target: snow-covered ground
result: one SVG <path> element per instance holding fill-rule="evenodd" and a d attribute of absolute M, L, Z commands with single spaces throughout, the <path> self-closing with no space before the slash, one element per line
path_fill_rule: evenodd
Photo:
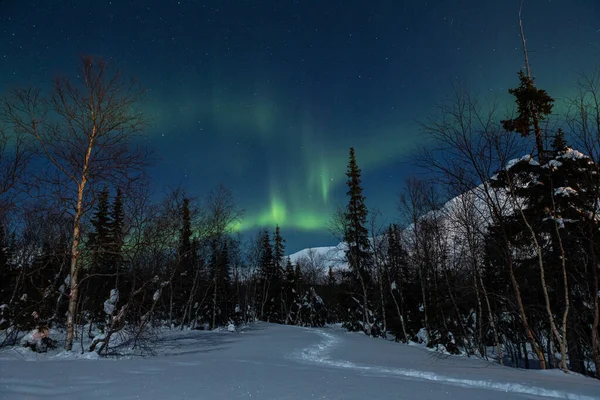
<path fill-rule="evenodd" d="M 316 329 L 258 323 L 238 332 L 171 331 L 166 334 L 158 345 L 158 353 L 155 357 L 118 359 L 97 359 L 65 358 L 64 353 L 41 355 L 36 362 L 34 353 L 25 353 L 26 349 L 10 349 L 0 352 L 0 398 L 5 399 L 184 399 L 404 399 L 496 399 L 529 398 L 600 399 L 600 381 L 557 371 L 518 370 L 464 357 L 449 357 L 414 346 L 407 346 L 333 328 Z"/>

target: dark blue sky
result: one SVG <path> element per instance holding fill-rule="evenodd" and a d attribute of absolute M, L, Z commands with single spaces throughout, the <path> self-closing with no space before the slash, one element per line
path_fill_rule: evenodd
<path fill-rule="evenodd" d="M 395 219 L 396 199 L 406 176 L 416 172 L 410 154 L 422 139 L 416 121 L 435 111 L 435 104 L 448 94 L 454 81 L 466 82 L 474 92 L 508 101 L 507 88 L 517 85 L 517 72 L 523 65 L 517 17 L 520 0 L 352 1 L 243 1 L 29 1 L 0 0 L 0 89 L 27 84 L 48 84 L 56 73 L 73 73 L 80 53 L 96 54 L 110 60 L 125 72 L 138 78 L 149 92 L 144 108 L 152 123 L 146 138 L 161 160 L 151 172 L 158 194 L 168 185 L 182 185 L 199 198 L 220 183 L 232 188 L 238 204 L 247 211 L 243 230 L 279 224 L 288 240 L 288 250 L 334 243 L 326 228 L 334 205 L 345 201 L 345 170 L 348 148 L 354 145 L 363 175 L 368 206 L 381 209 L 388 223 Z M 559 100 L 570 94 L 578 72 L 588 71 L 600 62 L 600 2 L 596 0 L 526 0 L 523 15 L 533 71 L 538 84 Z"/>

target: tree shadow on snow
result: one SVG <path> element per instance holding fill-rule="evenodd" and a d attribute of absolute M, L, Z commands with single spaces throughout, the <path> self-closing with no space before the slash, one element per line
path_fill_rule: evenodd
<path fill-rule="evenodd" d="M 230 347 L 229 345 L 239 339 L 235 333 L 209 332 L 189 331 L 185 332 L 175 335 L 167 335 L 160 338 L 156 341 L 157 354 L 167 356 L 174 356 L 196 354 L 206 353 L 224 350 Z"/>

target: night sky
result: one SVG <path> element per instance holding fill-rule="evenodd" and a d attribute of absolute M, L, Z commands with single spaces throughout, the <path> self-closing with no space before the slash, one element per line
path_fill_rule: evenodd
<path fill-rule="evenodd" d="M 105 57 L 129 75 L 137 77 L 149 92 L 143 107 L 151 122 L 146 138 L 160 160 L 150 171 L 158 196 L 169 186 L 183 186 L 200 198 L 220 183 L 232 189 L 237 204 L 247 212 L 242 229 L 253 232 L 258 227 L 280 225 L 290 251 L 336 242 L 326 230 L 334 205 L 345 202 L 345 170 L 349 147 L 354 145 L 363 176 L 367 206 L 379 208 L 389 223 L 396 218 L 396 200 L 406 176 L 416 173 L 411 154 L 422 139 L 416 121 L 424 119 L 448 93 L 454 81 L 465 82 L 476 93 L 508 101 L 507 88 L 517 86 L 517 72 L 523 65 L 517 16 L 520 0 L 348 1 L 316 0 L 139 1 L 107 0 L 44 1 L 0 0 L 0 94 L 10 87 L 49 83 L 57 73 L 74 74 L 80 52 Z M 532 67 L 537 83 L 557 99 L 570 94 L 578 72 L 588 71 L 600 62 L 600 0 L 526 0 L 523 14 Z"/>

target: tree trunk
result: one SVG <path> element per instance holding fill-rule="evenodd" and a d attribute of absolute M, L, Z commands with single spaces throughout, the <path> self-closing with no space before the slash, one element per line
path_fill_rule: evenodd
<path fill-rule="evenodd" d="M 405 343 L 409 343 L 409 338 L 406 330 L 404 317 L 400 306 L 399 305 L 395 295 L 391 280 L 388 272 L 388 282 L 390 290 L 390 293 L 394 302 L 397 313 L 400 320 Z M 397 289 L 400 293 L 402 305 L 402 309 L 404 301 L 403 300 L 402 287 L 400 282 L 400 287 L 401 288 Z"/>
<path fill-rule="evenodd" d="M 584 354 L 578 333 L 573 329 L 568 330 L 569 338 L 568 356 L 570 369 L 576 373 L 585 374 L 586 370 L 584 358 Z M 571 320 L 572 324 L 571 327 L 576 325 Z M 573 316 L 570 318 L 573 319 Z M 565 364 L 566 366 L 566 359 Z"/>
<path fill-rule="evenodd" d="M 484 340 L 483 333 L 483 309 L 482 305 L 481 298 L 479 291 L 478 277 L 476 272 L 474 270 L 474 287 L 478 309 L 477 314 L 477 327 L 478 335 L 477 344 L 479 352 L 481 356 L 487 359 L 487 357 Z"/>
<path fill-rule="evenodd" d="M 187 319 L 191 321 L 192 311 L 194 301 L 193 301 L 196 295 L 198 286 L 200 268 L 196 265 L 196 272 L 195 270 L 193 285 L 190 291 L 189 298 L 188 297 L 187 305 L 184 310 L 184 314 L 182 320 L 180 328 L 182 331 Z"/>
<path fill-rule="evenodd" d="M 455 311 L 457 321 L 461 329 L 461 333 L 463 334 L 464 339 L 467 343 L 469 347 L 467 350 L 467 355 L 469 358 L 472 350 L 472 345 L 467 334 L 460 312 L 451 289 L 451 286 L 447 275 L 446 268 L 443 268 L 443 273 L 448 291 L 451 300 Z M 477 295 L 478 299 L 479 297 L 478 293 Z M 481 304 L 478 305 L 481 306 Z"/>
<path fill-rule="evenodd" d="M 418 269 L 418 271 L 420 279 L 421 292 L 423 304 L 424 323 L 425 325 L 426 333 L 428 342 L 428 346 L 431 341 L 430 331 L 428 317 L 427 307 L 426 294 L 424 278 L 422 271 L 422 264 L 421 266 L 419 262 Z"/>
<path fill-rule="evenodd" d="M 67 322 L 67 333 L 65 345 L 65 349 L 69 352 L 72 348 L 74 336 L 74 320 L 77 308 L 78 300 L 78 266 L 80 235 L 81 235 L 80 228 L 81 219 L 83 215 L 83 200 L 85 188 L 88 180 L 88 173 L 90 165 L 90 160 L 95 143 L 95 140 L 98 133 L 98 128 L 96 124 L 96 116 L 94 110 L 94 106 L 90 103 L 91 119 L 93 122 L 91 133 L 87 146 L 80 181 L 77 185 L 77 200 L 73 231 L 73 239 L 71 251 L 71 261 L 70 272 L 71 276 L 70 283 L 70 292 Z"/>
<path fill-rule="evenodd" d="M 421 251 L 420 246 L 420 242 L 418 232 L 418 226 L 419 222 L 417 217 L 413 215 L 413 223 L 415 239 L 415 252 L 417 256 L 416 264 L 419 278 L 420 279 L 421 293 L 423 305 L 424 322 L 425 326 L 428 345 L 431 341 L 430 328 L 429 326 L 428 313 L 425 284 L 425 278 L 423 272 L 423 257 L 419 254 Z"/>
<path fill-rule="evenodd" d="M 529 360 L 528 355 L 526 344 L 526 342 L 522 342 L 523 351 L 524 361 L 525 368 L 528 369 L 530 368 Z M 544 369 L 546 368 L 541 368 Z"/>
<path fill-rule="evenodd" d="M 263 297 L 261 300 L 260 319 L 264 321 L 264 307 L 268 299 L 269 290 L 270 282 L 266 281 L 263 286 Z"/>
<path fill-rule="evenodd" d="M 512 286 L 515 293 L 519 315 L 527 338 L 533 350 L 537 357 L 540 364 L 540 369 L 546 369 L 546 363 L 542 349 L 538 346 L 537 342 L 529 325 L 522 299 L 519 286 L 514 273 L 512 262 L 512 257 L 510 254 L 510 249 L 507 241 L 505 239 L 505 251 L 507 259 L 507 265 Z"/>
<path fill-rule="evenodd" d="M 570 301 L 568 280 L 566 262 L 566 256 L 561 236 L 560 235 L 558 223 L 554 217 L 554 224 L 557 241 L 559 246 L 563 279 L 564 301 L 565 302 L 562 320 L 562 338 L 559 342 L 560 344 L 561 358 L 560 367 L 563 371 L 568 372 L 566 359 L 567 347 L 567 322 L 570 306 Z M 551 195 L 552 204 L 554 215 L 557 215 L 557 212 L 553 195 Z M 551 188 L 551 193 L 554 193 L 553 184 Z M 547 306 L 549 309 L 549 303 L 547 300 Z M 541 263 L 541 254 L 539 257 Z"/>
<path fill-rule="evenodd" d="M 80 223 L 83 212 L 83 198 L 85 186 L 87 182 L 86 172 L 91 152 L 91 144 L 89 145 L 82 180 L 78 187 L 78 196 L 76 212 L 74 222 L 73 235 L 73 239 L 71 251 L 70 280 L 70 290 L 67 319 L 67 331 L 65 348 L 68 352 L 72 349 L 74 337 L 75 316 L 77 311 L 78 299 L 78 266 L 80 235 Z"/>
<path fill-rule="evenodd" d="M 217 284 L 218 279 L 217 278 L 217 267 L 215 264 L 214 278 L 213 299 L 213 305 L 212 316 L 211 329 L 215 329 L 216 322 L 217 302 L 218 285 Z"/>
<path fill-rule="evenodd" d="M 548 368 L 551 369 L 555 368 L 555 357 L 553 348 L 552 343 L 553 338 L 552 337 L 552 333 L 549 333 L 547 339 L 547 344 L 548 364 Z"/>
<path fill-rule="evenodd" d="M 169 303 L 169 329 L 173 328 L 172 327 L 173 315 L 173 289 L 172 278 L 171 281 L 169 283 L 169 290 L 170 294 Z M 172 277 L 174 275 L 173 273 Z"/>
<path fill-rule="evenodd" d="M 487 307 L 488 311 L 488 318 L 493 331 L 493 332 L 498 354 L 498 359 L 500 364 L 503 365 L 503 360 L 502 347 L 500 341 L 499 336 L 492 311 L 487 290 L 484 285 L 483 280 L 479 271 L 477 267 L 477 274 L 479 278 L 479 282 L 481 286 L 483 292 Z"/>
<path fill-rule="evenodd" d="M 383 327 L 383 331 L 382 335 L 385 339 L 387 336 L 387 324 L 386 311 L 384 295 L 383 282 L 383 271 L 380 267 L 377 257 L 378 256 L 375 256 L 375 260 L 376 268 L 378 269 L 379 273 L 379 278 L 380 300 L 382 311 Z"/>
<path fill-rule="evenodd" d="M 521 206 L 513 193 L 512 195 L 513 205 L 517 208 L 522 219 L 531 237 L 533 244 L 535 247 L 540 275 L 540 279 L 545 302 L 545 307 L 550 327 L 556 338 L 561 344 L 561 355 L 562 353 L 563 340 L 561 338 L 553 318 L 545 275 L 545 270 L 542 258 L 542 251 L 536 236 L 535 232 L 527 219 Z M 540 360 L 544 359 L 543 352 L 540 346 L 533 346 L 533 334 L 527 324 L 526 333 L 532 344 L 532 348 Z M 522 318 L 525 314 L 524 308 L 521 301 L 520 292 L 517 299 Z M 511 277 L 511 281 L 513 281 L 513 286 L 518 289 L 518 285 L 511 265 L 510 269 Z M 506 176 L 510 188 L 514 188 L 508 173 L 507 171 Z M 561 361 L 561 369 L 564 361 L 565 369 L 566 371 L 566 360 Z M 546 369 L 546 365 L 544 360 L 543 367 L 540 365 L 541 369 Z M 507 256 L 509 256 L 510 248 L 509 250 L 507 242 Z"/>
<path fill-rule="evenodd" d="M 541 284 L 544 296 L 545 304 L 545 308 L 551 329 L 556 339 L 560 343 L 561 355 L 562 359 L 559 365 L 562 370 L 566 372 L 567 371 L 566 358 L 566 316 L 568 313 L 568 289 L 566 293 L 567 302 L 563 316 L 564 319 L 563 332 L 564 337 L 561 337 L 553 317 L 548 291 L 548 287 L 546 283 L 545 270 L 542 258 L 542 251 L 534 231 L 524 215 L 523 210 L 519 208 L 522 217 L 529 231 L 536 249 Z M 563 258 L 563 266 L 564 264 L 564 256 Z"/>
<path fill-rule="evenodd" d="M 358 273 L 362 289 L 363 307 L 363 330 L 365 330 L 365 333 L 370 336 L 372 333 L 372 325 L 371 320 L 369 316 L 370 311 L 368 307 L 368 295 L 366 285 L 363 278 L 362 274 L 359 269 Z"/>

